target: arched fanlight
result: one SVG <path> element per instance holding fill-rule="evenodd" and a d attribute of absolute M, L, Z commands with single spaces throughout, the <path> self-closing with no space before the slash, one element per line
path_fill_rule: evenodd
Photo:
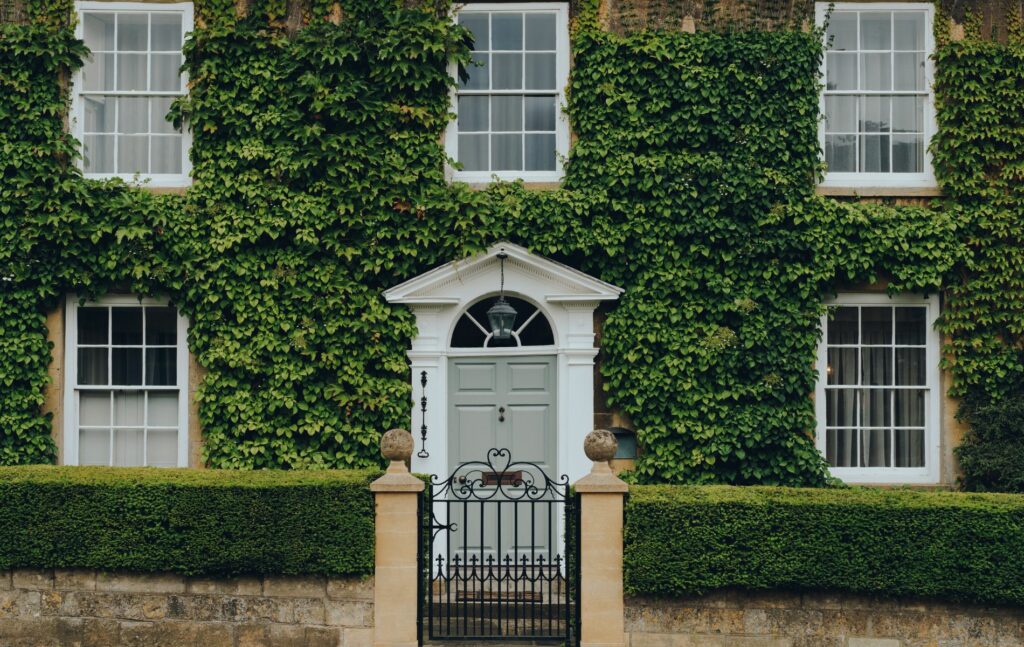
<path fill-rule="evenodd" d="M 500 262 L 500 287 L 499 296 L 493 305 L 488 309 L 487 314 L 493 337 L 498 340 L 506 340 L 511 338 L 517 314 L 516 310 L 504 299 L 504 263 L 508 255 L 502 249 L 497 256 Z"/>

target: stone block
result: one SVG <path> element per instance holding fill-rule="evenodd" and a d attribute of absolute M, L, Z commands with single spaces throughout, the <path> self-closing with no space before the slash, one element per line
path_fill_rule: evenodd
<path fill-rule="evenodd" d="M 129 622 L 121 625 L 120 642 L 123 647 L 181 647 L 185 646 L 220 647 L 234 647 L 234 634 L 231 626 L 220 623 L 175 622 L 166 620 L 161 622 L 145 623 Z"/>
<path fill-rule="evenodd" d="M 26 618 L 37 617 L 41 615 L 41 591 L 12 590 L 0 592 L 0 618 Z"/>
<path fill-rule="evenodd" d="M 58 590 L 93 591 L 96 587 L 96 571 L 80 569 L 56 569 L 54 572 L 54 587 Z"/>
<path fill-rule="evenodd" d="M 792 647 L 793 643 L 790 638 L 776 637 L 711 634 L 677 634 L 655 633 L 635 633 L 630 636 L 630 647 Z"/>
<path fill-rule="evenodd" d="M 147 593 L 184 593 L 186 587 L 184 576 L 169 574 L 143 574 L 111 572 L 100 572 L 96 579 L 96 591 Z"/>
<path fill-rule="evenodd" d="M 306 627 L 305 634 L 305 647 L 339 647 L 342 641 L 340 630 L 336 628 L 322 627 Z"/>
<path fill-rule="evenodd" d="M 262 580 L 257 577 L 239 577 L 235 578 L 187 578 L 187 592 L 197 594 L 220 594 L 250 596 L 258 596 L 262 594 Z"/>
<path fill-rule="evenodd" d="M 322 597 L 326 595 L 326 585 L 325 578 L 313 576 L 308 577 L 282 576 L 269 576 L 263 579 L 263 592 L 265 596 L 294 597 L 304 597 L 309 598 Z"/>
<path fill-rule="evenodd" d="M 306 636 L 304 627 L 296 625 L 292 625 L 272 624 L 267 627 L 267 647 L 305 647 Z"/>
<path fill-rule="evenodd" d="M 267 625 L 263 624 L 245 624 L 237 626 L 235 630 L 237 642 L 237 647 L 264 647 L 266 644 L 266 633 Z"/>
<path fill-rule="evenodd" d="M 58 615 L 62 606 L 63 598 L 63 593 L 59 591 L 40 591 L 40 613 L 43 615 Z"/>
<path fill-rule="evenodd" d="M 293 617 L 293 623 L 305 625 L 324 625 L 326 616 L 324 600 L 316 598 L 297 598 L 291 601 Z"/>
<path fill-rule="evenodd" d="M 0 645 L 6 647 L 36 645 L 61 645 L 59 619 L 54 617 L 22 617 L 20 618 L 0 618 Z"/>
<path fill-rule="evenodd" d="M 12 588 L 11 573 L 9 570 L 2 570 L 0 573 L 0 591 L 10 590 Z"/>
<path fill-rule="evenodd" d="M 326 625 L 341 627 L 362 627 L 372 623 L 373 618 L 372 611 L 372 605 L 363 602 L 339 600 L 329 600 L 326 606 Z"/>
<path fill-rule="evenodd" d="M 374 634 L 373 628 L 345 628 L 343 631 L 343 647 L 373 647 Z"/>
<path fill-rule="evenodd" d="M 898 639 L 858 637 L 849 637 L 847 641 L 846 647 L 902 647 L 901 643 Z"/>
<path fill-rule="evenodd" d="M 54 578 L 53 571 L 41 569 L 15 569 L 12 573 L 12 586 L 16 589 L 52 589 Z"/>
<path fill-rule="evenodd" d="M 84 617 L 113 618 L 137 621 L 159 620 L 168 616 L 168 598 L 163 595 L 149 595 L 134 593 L 116 593 L 71 591 L 62 593 L 63 598 L 59 614 L 66 617 Z"/>
<path fill-rule="evenodd" d="M 328 578 L 326 585 L 327 596 L 332 599 L 355 600 L 373 601 L 374 582 L 372 578 L 349 578 Z"/>

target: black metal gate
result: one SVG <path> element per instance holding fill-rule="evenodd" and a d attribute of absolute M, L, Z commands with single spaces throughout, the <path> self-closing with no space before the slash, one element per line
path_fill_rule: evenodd
<path fill-rule="evenodd" d="M 462 464 L 444 481 L 434 476 L 424 495 L 420 538 L 421 580 L 420 636 L 425 640 L 509 641 L 545 642 L 578 645 L 579 576 L 578 498 L 571 492 L 567 475 L 553 480 L 535 463 L 514 462 L 508 449 L 490 449 L 485 460 Z"/>

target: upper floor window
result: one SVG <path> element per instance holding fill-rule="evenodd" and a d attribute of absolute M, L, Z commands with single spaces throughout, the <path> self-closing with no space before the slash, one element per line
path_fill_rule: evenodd
<path fill-rule="evenodd" d="M 937 297 L 842 294 L 834 301 L 822 323 L 824 335 L 818 358 L 819 375 L 816 399 L 818 425 L 817 444 L 837 477 L 851 482 L 870 483 L 932 483 L 938 481 L 939 419 L 939 339 L 933 328 L 937 313 Z"/>
<path fill-rule="evenodd" d="M 91 52 L 74 81 L 73 114 L 74 133 L 83 146 L 83 171 L 87 178 L 119 177 L 129 180 L 137 176 L 156 186 L 181 186 L 189 183 L 188 135 L 166 119 L 172 102 L 186 93 L 186 80 L 179 70 L 183 64 L 182 47 L 185 36 L 193 27 L 192 3 L 174 3 L 78 2 L 78 34 Z"/>
<path fill-rule="evenodd" d="M 930 3 L 837 3 L 830 16 L 827 3 L 817 3 L 819 24 L 828 20 L 823 71 L 825 85 L 822 101 L 823 120 L 820 133 L 827 169 L 824 186 L 930 187 L 935 185 L 927 146 L 935 129 L 931 90 L 932 66 L 930 58 L 933 48 L 932 21 L 934 6 Z"/>
<path fill-rule="evenodd" d="M 562 175 L 562 158 L 569 152 L 569 128 L 561 109 L 569 68 L 568 3 L 554 3 L 492 4 L 470 4 L 458 12 L 457 21 L 474 35 L 473 62 L 458 81 L 454 110 L 457 116 L 448 129 L 446 144 L 449 155 L 462 166 L 454 172 L 455 179 L 471 182 L 488 182 L 494 177 L 538 182 L 559 180 Z"/>
<path fill-rule="evenodd" d="M 113 295 L 81 306 L 76 297 L 69 297 L 67 302 L 65 380 L 65 463 L 72 465 L 153 466 L 187 466 L 187 377 L 186 320 L 165 302 Z"/>

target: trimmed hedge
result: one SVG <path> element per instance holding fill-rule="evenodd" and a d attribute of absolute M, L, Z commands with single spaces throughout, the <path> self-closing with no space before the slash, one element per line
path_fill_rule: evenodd
<path fill-rule="evenodd" d="M 0 569 L 16 567 L 118 569 L 149 572 L 174 572 L 190 575 L 273 574 L 313 574 L 354 575 L 372 573 L 374 549 L 374 505 L 367 485 L 380 473 L 368 471 L 239 471 L 31 466 L 0 468 Z"/>
<path fill-rule="evenodd" d="M 633 486 L 627 505 L 625 537 L 625 584 L 630 594 L 666 596 L 699 594 L 721 588 L 838 591 L 871 595 L 929 597 L 965 602 L 1024 604 L 1024 496 L 864 489 L 799 489 L 764 487 Z"/>

